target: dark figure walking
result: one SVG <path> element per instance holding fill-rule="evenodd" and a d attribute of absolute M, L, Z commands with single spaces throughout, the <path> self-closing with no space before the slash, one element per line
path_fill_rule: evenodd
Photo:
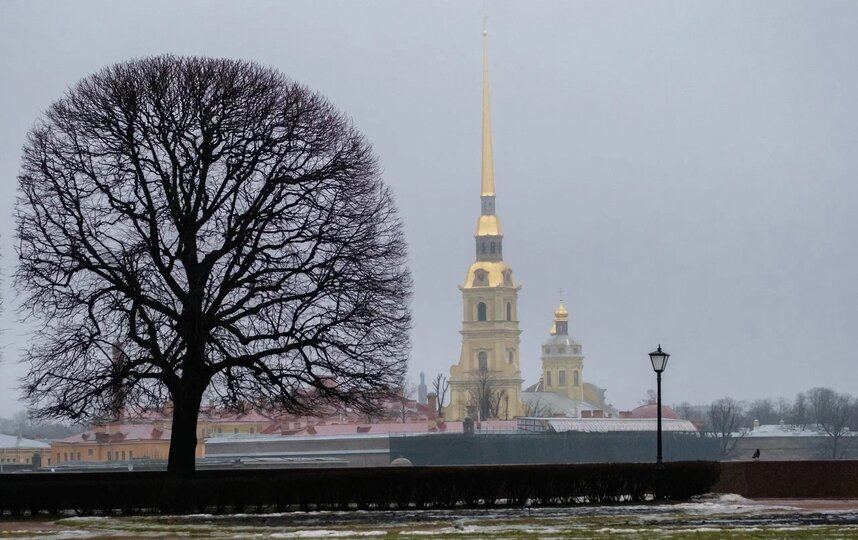
<path fill-rule="evenodd" d="M 760 449 L 756 449 L 752 457 L 754 461 L 755 460 L 758 460 L 760 457 Z"/>

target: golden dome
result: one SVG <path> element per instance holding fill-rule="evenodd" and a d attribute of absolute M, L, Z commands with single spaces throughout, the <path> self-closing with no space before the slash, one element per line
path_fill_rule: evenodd
<path fill-rule="evenodd" d="M 568 312 L 561 302 L 554 312 L 554 316 L 556 320 L 564 320 L 568 319 Z"/>
<path fill-rule="evenodd" d="M 556 329 L 554 324 L 552 324 L 550 328 L 549 334 L 552 336 L 555 336 L 556 334 Z"/>
<path fill-rule="evenodd" d="M 496 215 L 481 215 L 478 220 L 475 235 L 478 236 L 502 236 L 502 231 L 500 221 Z"/>

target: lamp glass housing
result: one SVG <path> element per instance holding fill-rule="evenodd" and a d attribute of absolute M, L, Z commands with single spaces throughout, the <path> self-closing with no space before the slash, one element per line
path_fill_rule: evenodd
<path fill-rule="evenodd" d="M 662 351 L 660 344 L 657 350 L 649 353 L 653 369 L 656 373 L 660 373 L 665 371 L 670 354 Z"/>

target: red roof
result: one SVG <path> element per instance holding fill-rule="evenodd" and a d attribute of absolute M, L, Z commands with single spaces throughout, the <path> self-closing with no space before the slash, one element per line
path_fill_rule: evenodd
<path fill-rule="evenodd" d="M 446 422 L 436 426 L 434 423 L 424 422 L 384 422 L 386 423 L 362 424 L 338 424 L 316 425 L 312 426 L 312 430 L 305 429 L 294 434 L 302 436 L 307 435 L 334 436 L 366 434 L 410 434 L 437 432 L 463 432 L 463 422 Z M 515 430 L 517 426 L 517 420 L 489 420 L 481 422 L 481 430 L 495 431 L 504 430 Z"/>
<path fill-rule="evenodd" d="M 96 442 L 100 443 L 141 440 L 145 441 L 162 440 L 170 440 L 171 434 L 170 430 L 160 429 L 151 424 L 111 424 L 106 428 L 104 432 L 96 432 L 91 429 L 81 433 L 77 434 L 55 441 L 61 443 L 91 443 Z"/>
<path fill-rule="evenodd" d="M 658 406 L 654 403 L 650 403 L 638 407 L 630 411 L 630 418 L 657 418 L 658 414 Z M 663 418 L 672 419 L 682 419 L 678 413 L 669 407 L 662 405 L 661 409 Z"/>

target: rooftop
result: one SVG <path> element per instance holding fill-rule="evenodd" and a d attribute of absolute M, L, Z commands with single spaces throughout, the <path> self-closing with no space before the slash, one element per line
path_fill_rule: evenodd
<path fill-rule="evenodd" d="M 34 448 L 46 449 L 50 448 L 50 444 L 43 441 L 33 440 L 5 434 L 0 434 L 0 449 Z"/>

